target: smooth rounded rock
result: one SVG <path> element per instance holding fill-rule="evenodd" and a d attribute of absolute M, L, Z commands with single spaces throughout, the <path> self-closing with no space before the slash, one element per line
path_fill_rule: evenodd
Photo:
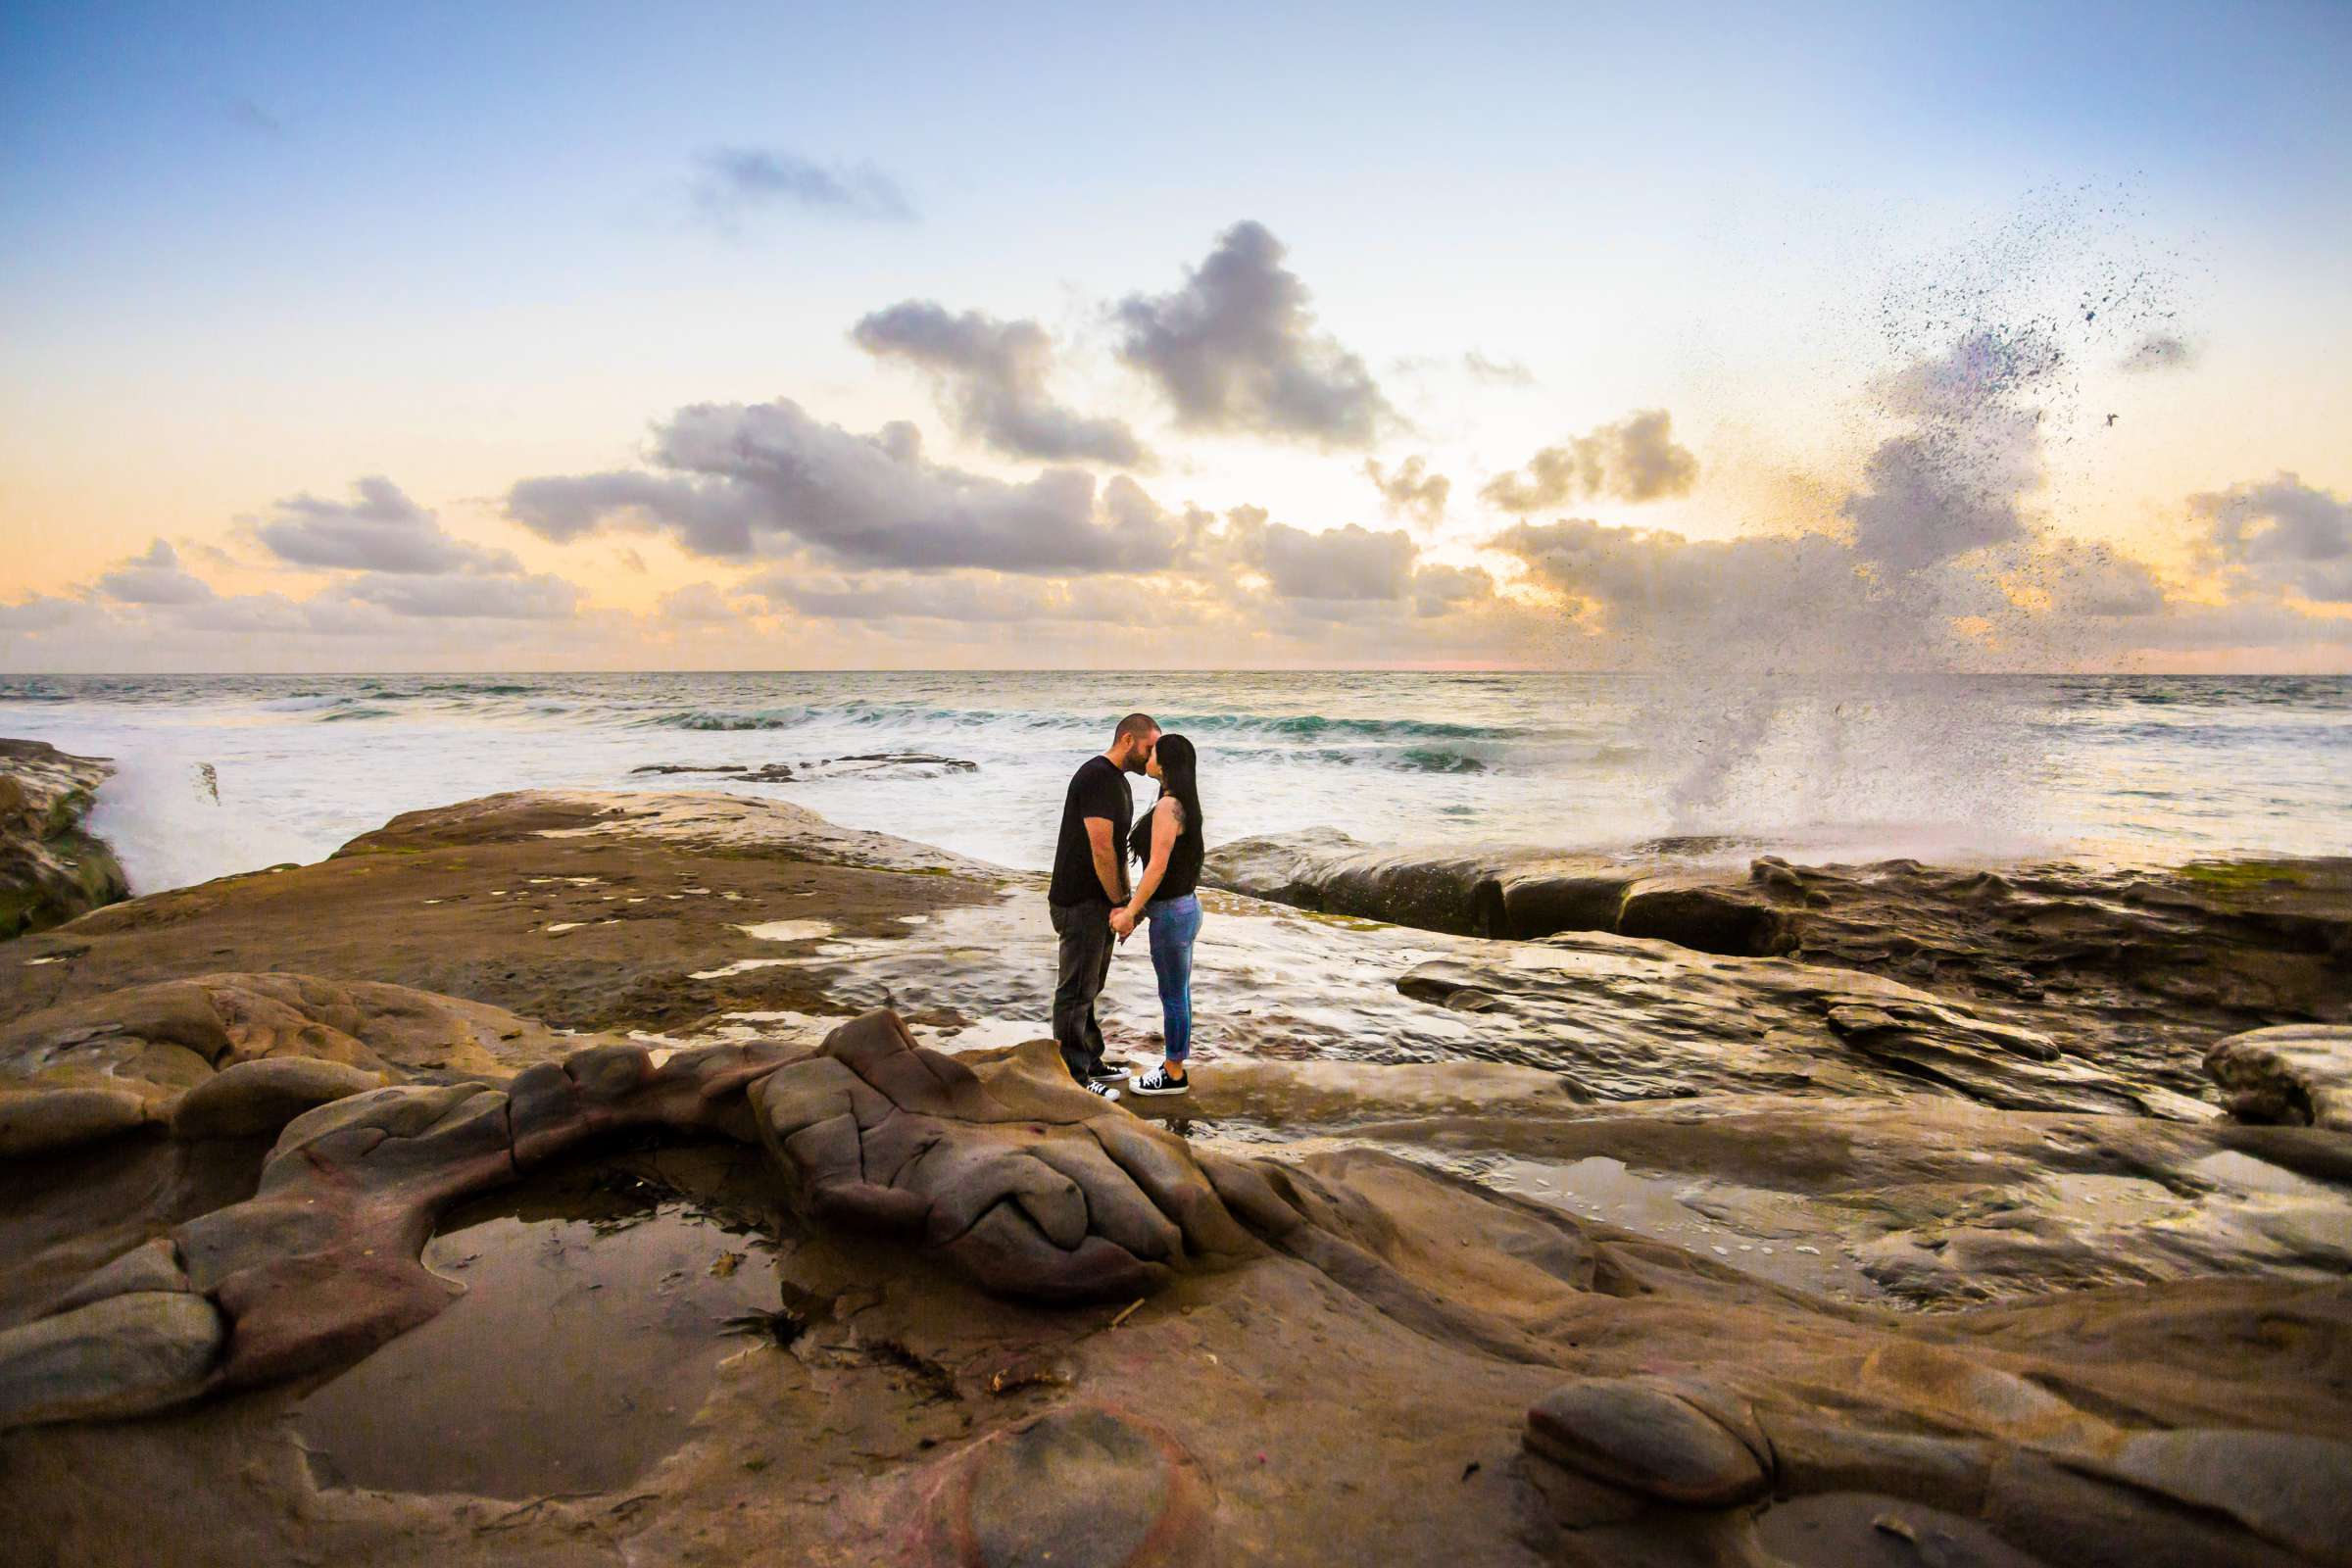
<path fill-rule="evenodd" d="M 1562 1387 L 1537 1403 L 1529 1412 L 1526 1441 L 1532 1451 L 1588 1475 L 1662 1500 L 1692 1506 L 1722 1507 L 1761 1497 L 1771 1481 L 1757 1454 L 1723 1425 L 1663 1386 L 1636 1379 L 1592 1379 Z"/>
<path fill-rule="evenodd" d="M 227 1335 L 220 1313 L 207 1298 L 184 1291 L 120 1295 L 0 1333 L 0 1427 L 136 1414 L 181 1402 L 203 1392 Z"/>
<path fill-rule="evenodd" d="M 1160 1287 L 1176 1272 L 1254 1255 L 1259 1247 L 1231 1215 L 1180 1140 L 1077 1088 L 1049 1042 L 1034 1042 L 981 1067 L 917 1047 L 897 1014 L 877 1010 L 834 1029 L 819 1053 L 782 1064 L 750 1092 L 762 1139 L 783 1169 L 790 1202 L 810 1219 L 893 1237 L 929 1250 L 994 1295 L 1043 1301 L 1132 1299 Z"/>
<path fill-rule="evenodd" d="M 2082 1467 L 2195 1507 L 2229 1514 L 2260 1536 L 2322 1563 L 2352 1563 L 2352 1443 L 2291 1433 L 2209 1429 L 2138 1433 L 2126 1440 L 2112 1454 Z"/>
<path fill-rule="evenodd" d="M 982 1442 L 969 1455 L 962 1475 L 943 1494 L 945 1533 L 953 1561 L 967 1568 L 1155 1568 L 1206 1560 L 1209 1489 L 1190 1456 L 1165 1434 L 1098 1406 L 1078 1404 Z"/>
<path fill-rule="evenodd" d="M 0 1157 L 22 1157 L 48 1153 L 139 1127 L 151 1117 L 145 1098 L 125 1090 L 78 1088 L 35 1089 L 0 1094 Z"/>
<path fill-rule="evenodd" d="M 115 1297 L 157 1292 L 184 1292 L 193 1288 L 179 1260 L 176 1247 L 169 1237 L 160 1237 L 129 1250 L 84 1278 L 46 1307 L 51 1314 Z"/>
<path fill-rule="evenodd" d="M 174 1136 L 189 1140 L 254 1137 L 279 1132 L 289 1121 L 319 1105 L 384 1086 L 384 1076 L 347 1063 L 282 1055 L 235 1063 L 185 1093 L 172 1108 L 170 1127 Z"/>

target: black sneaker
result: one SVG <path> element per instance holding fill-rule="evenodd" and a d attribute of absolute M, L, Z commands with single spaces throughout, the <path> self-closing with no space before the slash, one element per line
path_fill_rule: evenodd
<path fill-rule="evenodd" d="M 1126 1065 L 1113 1063 L 1106 1059 L 1098 1061 L 1089 1069 L 1088 1076 L 1094 1083 L 1118 1083 L 1132 1076 L 1132 1069 Z"/>
<path fill-rule="evenodd" d="M 1179 1077 L 1170 1077 L 1163 1066 L 1152 1069 L 1149 1074 L 1136 1074 L 1130 1078 L 1131 1091 L 1140 1096 L 1170 1096 L 1183 1095 L 1189 1091 L 1189 1074 Z"/>
<path fill-rule="evenodd" d="M 1090 1082 L 1081 1086 L 1091 1093 L 1109 1102 L 1117 1102 L 1121 1098 L 1120 1091 L 1105 1082 Z"/>

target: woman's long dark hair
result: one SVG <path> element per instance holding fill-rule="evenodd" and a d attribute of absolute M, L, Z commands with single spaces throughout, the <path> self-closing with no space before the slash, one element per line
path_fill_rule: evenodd
<path fill-rule="evenodd" d="M 1181 803 L 1185 819 L 1185 831 L 1199 837 L 1204 829 L 1204 818 L 1198 790 L 1196 749 L 1183 734 L 1163 734 L 1156 743 L 1155 758 L 1161 767 L 1161 797 L 1173 796 Z M 1152 813 L 1146 812 L 1133 828 L 1129 848 L 1137 859 L 1150 863 Z"/>

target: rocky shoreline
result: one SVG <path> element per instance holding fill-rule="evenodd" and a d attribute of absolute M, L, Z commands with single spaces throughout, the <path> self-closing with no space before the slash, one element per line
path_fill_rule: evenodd
<path fill-rule="evenodd" d="M 1051 949 L 1036 879 L 756 799 L 530 792 L 407 814 L 326 859 L 129 901 L 0 947 L 0 1511 L 35 1561 L 1178 1563 L 2341 1563 L 2352 1533 L 2352 1146 L 2344 1131 L 2340 864 L 2167 890 L 2002 872 L 2003 891 L 1920 867 L 1805 868 L 1620 890 L 1615 923 L 1480 936 L 1481 876 L 1344 868 L 1263 843 L 1221 851 L 1217 893 L 1200 957 L 1208 1044 L 1193 1099 L 1108 1108 L 1062 1081 L 1042 1034 Z M 1150 1048 L 1151 978 L 1131 954 L 1114 966 L 1108 1027 L 1123 1053 Z M 1670 893 L 1697 910 L 1677 940 L 1621 927 Z M 1719 935 L 1769 916 L 1771 953 Z"/>
<path fill-rule="evenodd" d="M 75 757 L 39 742 L 0 739 L 0 940 L 53 926 L 128 896 L 127 880 L 110 849 L 84 829 L 98 788 L 114 769 L 107 760 Z"/>
<path fill-rule="evenodd" d="M 1767 856 L 1735 870 L 1701 858 L 1701 844 L 1669 844 L 1640 860 L 1505 848 L 1464 852 L 1368 846 L 1327 830 L 1225 845 L 1210 856 L 1203 878 L 1222 888 L 1301 908 L 1444 931 L 1526 941 L 1590 933 L 1636 938 L 1732 957 L 1777 956 L 1894 979 L 2049 1037 L 2062 1051 L 2111 1067 L 2128 1065 L 2184 1095 L 2201 1093 L 2203 1048 L 2227 1034 L 2286 1023 L 2352 1024 L 2352 858 L 2195 862 L 2167 870 L 2093 868 L 2062 863 L 1943 870 L 1903 859 L 1853 866 L 1800 866 Z"/>

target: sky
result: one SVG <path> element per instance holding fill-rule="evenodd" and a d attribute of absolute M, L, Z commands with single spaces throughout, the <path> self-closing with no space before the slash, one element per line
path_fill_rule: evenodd
<path fill-rule="evenodd" d="M 2352 670 L 2352 4 L 1326 7 L 0 6 L 0 670 L 1298 666 Z"/>

